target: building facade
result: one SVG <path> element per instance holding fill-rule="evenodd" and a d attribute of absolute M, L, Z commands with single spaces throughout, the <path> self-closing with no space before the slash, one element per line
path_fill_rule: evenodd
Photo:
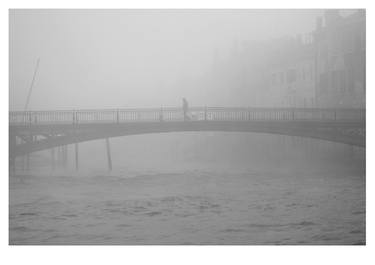
<path fill-rule="evenodd" d="M 319 107 L 365 107 L 365 83 L 366 63 L 365 59 L 366 55 L 366 44 L 365 10 L 360 10 L 346 17 L 342 17 L 337 10 L 330 10 L 325 12 L 324 17 L 318 18 L 316 29 L 314 33 L 316 64 L 316 102 Z"/>
<path fill-rule="evenodd" d="M 270 52 L 271 58 L 268 69 L 268 91 L 269 100 L 274 106 L 297 107 L 347 108 L 365 108 L 365 98 L 366 49 L 365 40 L 365 10 L 360 10 L 346 17 L 341 16 L 338 10 L 327 10 L 323 17 L 317 18 L 316 29 L 303 38 L 298 37 L 276 42 L 275 48 Z"/>
<path fill-rule="evenodd" d="M 269 66 L 269 78 L 270 96 L 275 107 L 312 107 L 315 103 L 315 81 L 314 52 L 313 45 L 310 37 L 304 40 L 300 37 L 289 39 L 284 45 L 279 46 L 283 48 L 279 51 L 275 51 L 271 53 L 273 58 Z"/>

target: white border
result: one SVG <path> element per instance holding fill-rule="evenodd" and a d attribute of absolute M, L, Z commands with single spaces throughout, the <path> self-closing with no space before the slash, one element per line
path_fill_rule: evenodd
<path fill-rule="evenodd" d="M 296 264 L 367 264 L 374 259 L 371 253 L 374 247 L 374 214 L 373 210 L 374 200 L 373 159 L 371 153 L 373 149 L 373 141 L 371 137 L 374 125 L 371 118 L 375 112 L 372 107 L 374 82 L 371 73 L 373 66 L 374 54 L 371 47 L 375 47 L 374 35 L 367 29 L 367 69 L 369 69 L 367 77 L 367 118 L 367 184 L 367 246 L 291 246 L 196 246 L 149 246 L 127 247 L 119 246 L 109 247 L 79 246 L 81 247 L 69 246 L 52 247 L 34 246 L 30 247 L 8 246 L 8 123 L 8 73 L 8 49 L 8 8 L 367 8 L 367 28 L 373 31 L 373 23 L 374 7 L 371 1 L 339 1 L 315 0 L 310 3 L 306 1 L 259 1 L 255 2 L 230 0 L 205 1 L 201 0 L 180 1 L 164 0 L 159 1 L 141 0 L 130 2 L 112 0 L 100 1 L 81 1 L 77 0 L 51 1 L 42 0 L 25 1 L 2 1 L 0 18 L 1 24 L 1 82 L 2 86 L 0 99 L 1 103 L 1 139 L 4 146 L 1 151 L 1 198 L 0 263 L 5 264 L 109 264 L 117 263 L 126 264 L 230 264 L 254 264 L 263 263 L 278 264 L 282 263 Z"/>

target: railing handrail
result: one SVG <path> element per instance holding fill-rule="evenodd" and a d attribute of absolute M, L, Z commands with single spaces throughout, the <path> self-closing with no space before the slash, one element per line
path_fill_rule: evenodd
<path fill-rule="evenodd" d="M 286 120 L 327 120 L 331 121 L 336 120 L 357 120 L 364 121 L 366 116 L 366 109 L 342 108 L 285 108 L 231 107 L 191 107 L 186 114 L 182 107 L 161 107 L 157 108 L 147 108 L 137 109 L 133 108 L 101 109 L 63 110 L 20 111 L 9 111 L 9 120 L 10 124 L 22 124 L 26 125 L 37 124 L 71 123 L 72 124 L 94 123 L 98 122 L 105 123 L 118 123 L 138 121 L 180 121 L 193 120 L 216 121 L 228 121 L 277 120 L 285 121 Z"/>
<path fill-rule="evenodd" d="M 203 109 L 212 110 L 228 110 L 226 111 L 235 110 L 248 110 L 271 111 L 293 111 L 291 110 L 298 111 L 365 111 L 365 108 L 306 108 L 300 107 L 296 108 L 290 107 L 279 107 L 275 108 L 265 107 L 215 107 L 217 106 L 210 107 L 206 107 L 194 106 L 189 108 L 189 111 L 196 110 L 205 110 Z M 183 107 L 166 107 L 162 106 L 157 108 L 153 107 L 151 108 L 121 108 L 99 109 L 79 109 L 57 110 L 40 110 L 18 111 L 9 111 L 9 113 L 36 113 L 65 112 L 69 113 L 76 112 L 100 112 L 123 111 L 160 111 L 161 109 L 164 111 L 174 111 L 181 110 Z"/>

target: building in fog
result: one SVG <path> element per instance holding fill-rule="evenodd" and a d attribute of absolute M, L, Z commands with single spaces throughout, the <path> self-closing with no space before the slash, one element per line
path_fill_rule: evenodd
<path fill-rule="evenodd" d="M 365 107 L 365 56 L 366 52 L 365 37 L 365 10 L 360 10 L 348 16 L 341 17 L 338 10 L 327 10 L 323 17 L 318 18 L 316 28 L 314 35 L 316 63 L 316 99 L 318 107 Z"/>
<path fill-rule="evenodd" d="M 211 74 L 205 77 L 204 87 L 210 87 L 208 94 L 221 95 L 222 99 L 218 104 L 239 104 L 243 106 L 269 107 L 326 108 L 353 108 L 365 107 L 365 35 L 365 10 L 360 10 L 344 16 L 340 14 L 339 10 L 326 10 L 323 16 L 317 17 L 315 29 L 302 35 L 269 40 L 264 40 L 241 43 L 235 42 L 231 53 L 227 57 L 223 56 L 220 61 L 215 53 Z"/>
<path fill-rule="evenodd" d="M 270 52 L 270 59 L 268 63 L 268 90 L 267 97 L 274 106 L 299 107 L 365 107 L 365 12 L 361 10 L 345 17 L 341 16 L 338 10 L 327 10 L 323 17 L 317 18 L 316 29 L 305 36 L 274 41 L 274 47 Z"/>
<path fill-rule="evenodd" d="M 277 41 L 275 49 L 270 52 L 272 59 L 271 59 L 268 66 L 268 84 L 270 92 L 269 95 L 274 106 L 293 107 L 312 107 L 315 103 L 315 86 L 314 47 L 309 34 L 303 40 L 301 36 L 294 38 L 289 38 Z"/>

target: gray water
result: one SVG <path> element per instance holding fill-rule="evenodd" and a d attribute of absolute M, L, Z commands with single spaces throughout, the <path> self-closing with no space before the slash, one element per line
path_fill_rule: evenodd
<path fill-rule="evenodd" d="M 52 171 L 48 159 L 48 152 L 37 153 L 32 158 L 32 169 L 28 172 L 23 171 L 18 160 L 17 175 L 10 177 L 10 244 L 365 244 L 365 193 L 364 150 L 317 140 L 266 135 L 234 133 L 183 133 L 149 136 L 139 136 L 111 139 L 114 167 L 112 172 L 107 172 L 103 141 L 85 143 L 80 146 L 81 171 L 73 172 L 72 156 L 68 169 L 56 168 Z"/>

